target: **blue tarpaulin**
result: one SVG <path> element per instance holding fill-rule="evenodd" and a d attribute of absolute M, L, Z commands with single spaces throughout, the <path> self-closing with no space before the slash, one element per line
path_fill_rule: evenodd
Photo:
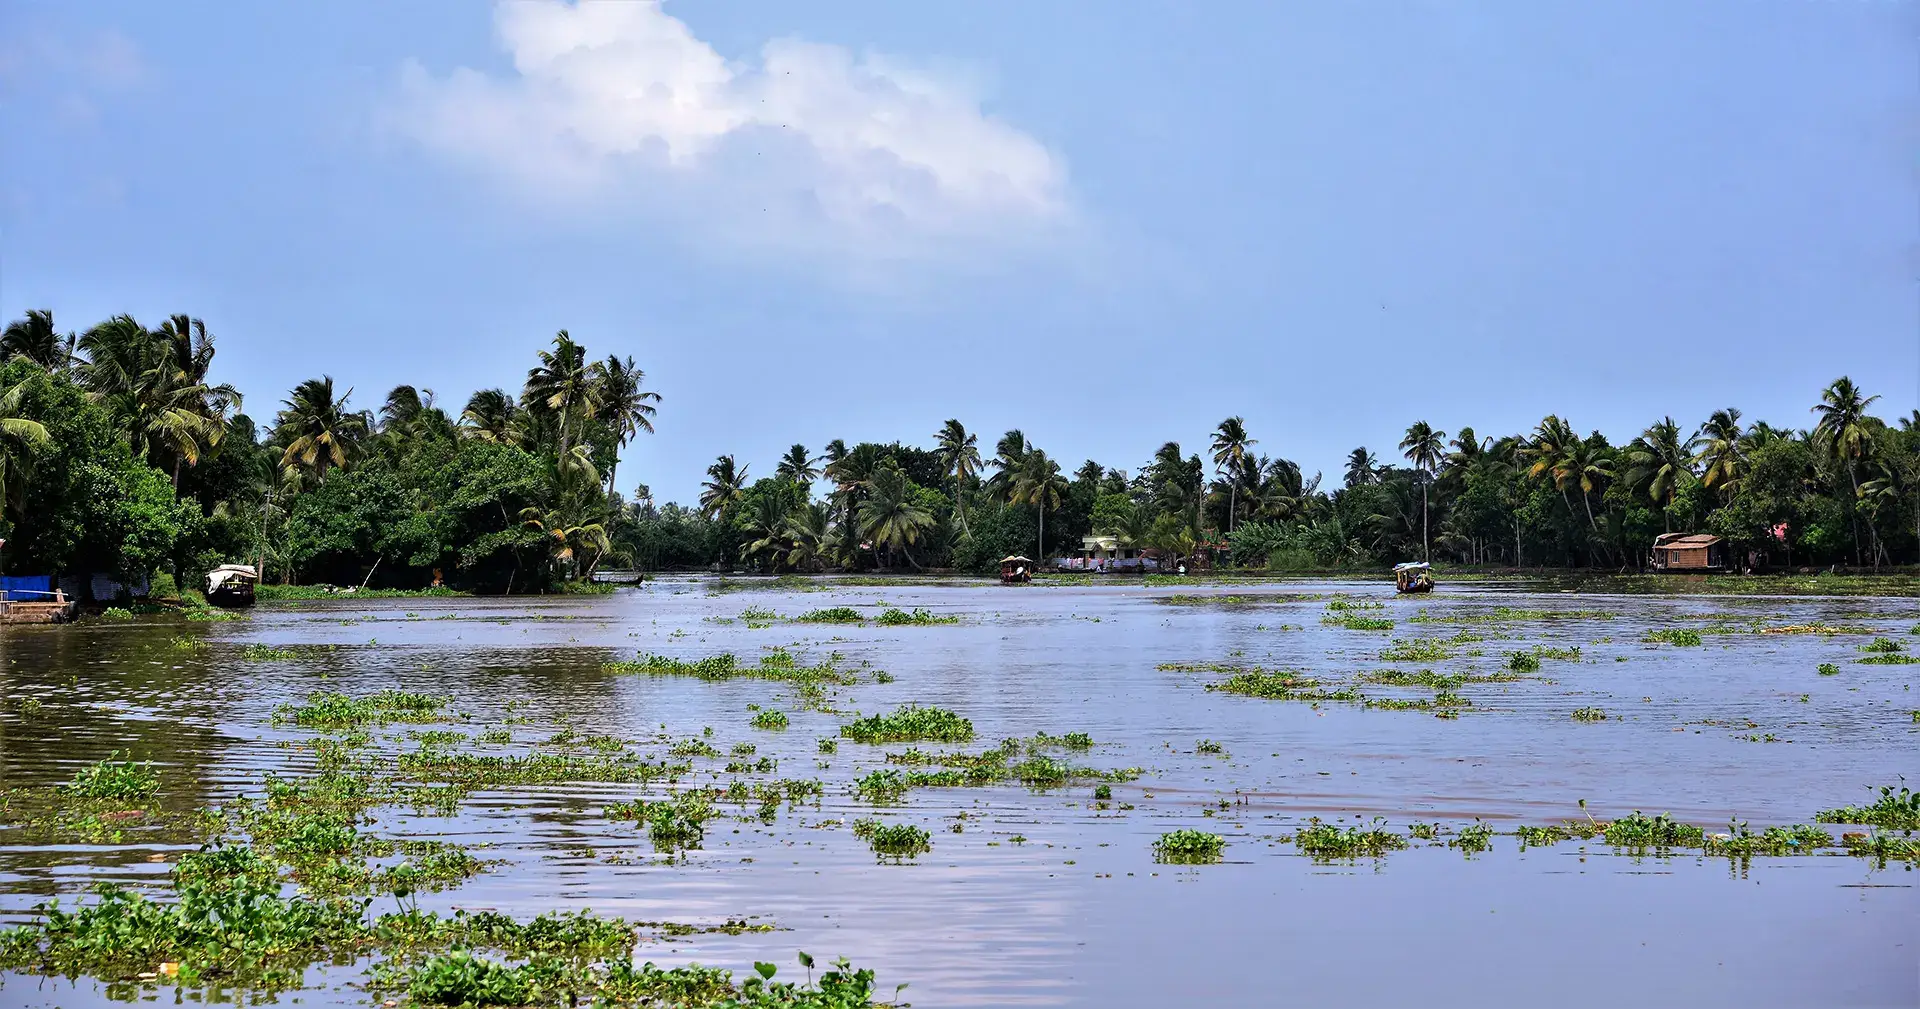
<path fill-rule="evenodd" d="M 53 587 L 51 576 L 41 575 L 37 576 L 0 576 L 0 599 L 15 601 L 48 601 Z"/>

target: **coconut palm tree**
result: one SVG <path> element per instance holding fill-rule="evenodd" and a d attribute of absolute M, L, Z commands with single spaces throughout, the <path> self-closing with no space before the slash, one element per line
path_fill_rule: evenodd
<path fill-rule="evenodd" d="M 72 333 L 61 335 L 55 330 L 51 310 L 29 310 L 24 318 L 10 322 L 0 336 L 0 359 L 8 360 L 19 358 L 29 360 L 50 373 L 64 373 L 71 368 L 75 360 L 76 336 Z"/>
<path fill-rule="evenodd" d="M 784 480 L 804 489 L 809 489 L 812 482 L 820 473 L 815 464 L 817 460 L 810 456 L 804 445 L 795 443 L 779 461 L 775 472 L 776 479 Z"/>
<path fill-rule="evenodd" d="M 886 547 L 889 563 L 897 550 L 914 568 L 919 566 L 909 550 L 924 531 L 934 526 L 936 521 L 933 514 L 913 500 L 911 484 L 903 470 L 890 458 L 875 469 L 866 483 L 867 495 L 859 507 L 860 532 L 878 548 Z"/>
<path fill-rule="evenodd" d="M 1345 471 L 1345 483 L 1348 488 L 1374 483 L 1377 477 L 1377 463 L 1375 457 L 1364 447 L 1355 448 L 1349 455 Z"/>
<path fill-rule="evenodd" d="M 528 372 L 524 394 L 527 402 L 551 413 L 556 420 L 557 456 L 565 457 L 571 445 L 574 428 L 582 421 L 596 415 L 598 389 L 593 369 L 587 363 L 585 348 L 571 339 L 564 328 L 555 335 L 552 349 L 539 352 L 539 364 Z"/>
<path fill-rule="evenodd" d="M 1843 465 L 1848 475 L 1855 500 L 1860 496 L 1859 464 L 1874 451 L 1871 419 L 1865 410 L 1880 396 L 1866 396 L 1844 375 L 1823 391 L 1821 403 L 1811 408 L 1818 418 L 1811 439 L 1833 459 Z M 1857 564 L 1861 562 L 1857 518 L 1854 527 Z M 1877 542 L 1877 534 L 1869 518 L 1869 531 Z"/>
<path fill-rule="evenodd" d="M 1246 431 L 1243 417 L 1233 416 L 1221 421 L 1212 437 L 1212 458 L 1217 470 L 1225 471 L 1229 476 L 1229 497 L 1228 532 L 1233 531 L 1237 510 L 1237 490 L 1240 482 L 1238 478 L 1249 448 L 1257 443 Z"/>
<path fill-rule="evenodd" d="M 945 471 L 954 480 L 954 500 L 964 536 L 970 534 L 965 506 L 965 487 L 977 474 L 983 462 L 977 446 L 977 436 L 967 431 L 958 419 L 948 419 L 935 437 L 938 455 Z"/>
<path fill-rule="evenodd" d="M 703 483 L 703 490 L 699 498 L 702 514 L 710 518 L 718 518 L 724 522 L 730 515 L 734 505 L 742 499 L 746 483 L 748 466 L 736 466 L 733 455 L 722 455 L 707 470 L 709 479 Z"/>
<path fill-rule="evenodd" d="M 23 403 L 26 383 L 22 382 L 0 393 L 0 501 L 8 511 L 17 514 L 22 506 L 27 479 L 31 472 L 34 454 L 52 443 L 51 435 L 41 423 L 19 416 Z"/>
<path fill-rule="evenodd" d="M 654 434 L 653 418 L 657 412 L 655 405 L 661 399 L 658 393 L 642 389 L 646 373 L 637 367 L 632 356 L 623 359 L 612 355 L 592 366 L 593 399 L 598 416 L 607 424 L 615 437 L 617 449 L 621 450 L 640 433 Z M 613 493 L 619 459 L 617 451 L 607 474 L 608 492 Z"/>
<path fill-rule="evenodd" d="M 469 437 L 498 444 L 517 445 L 521 443 L 522 431 L 513 423 L 520 410 L 513 396 L 501 388 L 477 390 L 468 400 L 460 419 L 462 433 Z"/>
<path fill-rule="evenodd" d="M 740 560 L 751 563 L 764 557 L 770 559 L 776 573 L 791 550 L 792 544 L 788 537 L 789 523 L 792 502 L 784 494 L 772 493 L 758 496 L 745 516 L 747 541 L 739 548 Z"/>
<path fill-rule="evenodd" d="M 289 394 L 275 420 L 275 436 L 287 442 L 280 461 L 282 471 L 290 475 L 312 474 L 317 481 L 324 481 L 329 470 L 346 466 L 361 439 L 369 433 L 367 416 L 349 410 L 347 405 L 352 392 L 351 388 L 336 398 L 331 375 L 302 382 Z"/>
<path fill-rule="evenodd" d="M 790 513 L 787 517 L 785 535 L 791 545 L 786 556 L 787 565 L 796 569 L 816 568 L 822 565 L 830 547 L 833 534 L 832 512 L 824 503 L 808 502 Z"/>
<path fill-rule="evenodd" d="M 1445 443 L 1445 432 L 1436 430 L 1423 420 L 1411 425 L 1399 446 L 1405 456 L 1425 478 L 1421 481 L 1422 497 L 1422 525 L 1423 559 L 1431 561 L 1428 513 L 1428 487 L 1442 460 Z"/>
<path fill-rule="evenodd" d="M 1646 489 L 1649 499 L 1661 508 L 1665 528 L 1671 532 L 1670 511 L 1679 489 L 1695 478 L 1691 467 L 1699 441 L 1697 433 L 1682 438 L 1679 427 L 1670 416 L 1644 430 L 1628 448 L 1625 454 L 1629 468 L 1627 478 L 1630 487 Z"/>
<path fill-rule="evenodd" d="M 1699 448 L 1695 460 L 1702 468 L 1700 479 L 1704 486 L 1718 491 L 1724 503 L 1731 499 L 1745 473 L 1747 459 L 1743 433 L 1740 423 L 1741 412 L 1736 407 L 1714 411 L 1702 429 L 1699 438 Z"/>
<path fill-rule="evenodd" d="M 548 546 L 549 562 L 563 566 L 568 580 L 590 577 L 595 566 L 613 548 L 603 523 L 586 520 L 583 516 L 568 514 L 566 510 L 529 507 L 519 512 L 522 525 L 541 534 Z M 582 568 L 580 559 L 584 556 L 588 558 L 586 566 Z"/>
<path fill-rule="evenodd" d="M 1010 486 L 1031 448 L 1020 429 L 1011 429 L 1000 438 L 996 445 L 995 456 L 988 464 L 995 469 L 995 473 L 988 481 L 988 489 L 997 497 L 1007 497 Z"/>
<path fill-rule="evenodd" d="M 1044 521 L 1047 510 L 1058 508 L 1069 486 L 1058 465 L 1039 449 L 1031 449 L 1026 455 L 1010 482 L 1008 491 L 1010 504 L 1028 503 L 1035 506 L 1039 523 L 1039 555 L 1035 560 L 1044 561 Z"/>

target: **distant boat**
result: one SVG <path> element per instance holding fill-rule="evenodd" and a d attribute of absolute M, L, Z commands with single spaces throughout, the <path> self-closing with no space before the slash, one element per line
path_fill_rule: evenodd
<path fill-rule="evenodd" d="M 1031 581 L 1032 560 L 1023 556 L 1016 555 L 1003 558 L 1000 564 L 1000 578 L 1003 583 L 1022 583 Z"/>
<path fill-rule="evenodd" d="M 1422 593 L 1431 592 L 1434 586 L 1434 581 L 1429 562 L 1413 562 L 1396 565 L 1393 570 L 1396 580 L 1397 591 L 1401 593 Z"/>
<path fill-rule="evenodd" d="M 248 565 L 229 564 L 219 566 L 207 575 L 206 597 L 209 604 L 226 608 L 242 608 L 250 606 L 255 602 L 255 589 L 259 574 L 255 567 Z"/>

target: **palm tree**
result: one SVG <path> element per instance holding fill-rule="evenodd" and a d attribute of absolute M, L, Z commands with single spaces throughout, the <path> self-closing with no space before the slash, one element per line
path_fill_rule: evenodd
<path fill-rule="evenodd" d="M 529 370 L 525 387 L 526 401 L 550 412 L 557 421 L 557 455 L 565 457 L 572 442 L 572 432 L 575 421 L 595 416 L 598 390 L 593 370 L 587 363 L 585 347 L 572 340 L 567 330 L 559 330 L 553 342 L 553 349 L 538 352 L 540 364 Z"/>
<path fill-rule="evenodd" d="M 1044 561 L 1044 520 L 1047 510 L 1058 507 L 1069 486 L 1058 465 L 1039 449 L 1031 449 L 1009 483 L 1009 504 L 1030 503 L 1036 507 L 1039 523 L 1039 561 Z"/>
<path fill-rule="evenodd" d="M 733 507 L 743 497 L 748 467 L 736 465 L 733 455 L 722 455 L 707 470 L 709 479 L 703 483 L 703 490 L 699 499 L 702 513 L 709 518 L 717 517 L 723 521 L 730 515 Z"/>
<path fill-rule="evenodd" d="M 310 471 L 318 481 L 324 481 L 329 469 L 345 467 L 358 443 L 369 432 L 366 415 L 348 410 L 352 388 L 335 399 L 332 376 L 303 381 L 289 394 L 275 420 L 275 436 L 287 440 L 280 462 L 281 470 L 291 476 Z"/>
<path fill-rule="evenodd" d="M 0 359 L 22 358 L 31 361 L 50 373 L 63 373 L 71 367 L 75 358 L 76 336 L 72 333 L 61 336 L 54 328 L 51 310 L 29 310 L 24 318 L 10 322 L 0 336 Z"/>
<path fill-rule="evenodd" d="M 611 549 L 610 539 L 603 524 L 564 514 L 560 510 L 529 507 L 520 511 L 521 525 L 541 533 L 548 546 L 550 561 L 565 565 L 568 581 L 584 576 L 590 577 L 595 566 Z M 590 552 L 591 559 L 583 570 L 580 565 L 580 555 Z"/>
<path fill-rule="evenodd" d="M 1441 461 L 1445 444 L 1445 432 L 1435 430 L 1422 419 L 1411 425 L 1399 446 L 1405 456 L 1426 479 L 1421 481 L 1422 497 L 1422 524 L 1423 560 L 1431 561 L 1428 513 L 1428 486 Z"/>
<path fill-rule="evenodd" d="M 158 331 L 149 331 L 130 316 L 119 315 L 92 328 L 77 343 L 87 356 L 77 371 L 93 400 L 107 405 L 126 426 L 130 448 L 144 460 L 158 448 L 172 456 L 173 484 L 178 488 L 181 465 L 196 465 L 204 449 L 216 446 L 223 439 L 229 413 L 239 408 L 242 396 L 230 385 L 209 385 L 207 378 L 214 355 L 213 341 L 202 321 L 180 314 L 169 318 Z"/>
<path fill-rule="evenodd" d="M 796 443 L 781 458 L 776 469 L 776 479 L 784 480 L 804 489 L 810 489 L 811 482 L 820 474 L 815 465 L 817 460 L 810 456 L 804 445 Z"/>
<path fill-rule="evenodd" d="M 1741 412 L 1734 407 L 1714 411 L 1702 429 L 1699 441 L 1700 448 L 1695 461 L 1703 466 L 1700 478 L 1703 485 L 1719 492 L 1724 504 L 1736 492 L 1746 468 L 1746 454 L 1740 422 Z"/>
<path fill-rule="evenodd" d="M 0 393 L 0 501 L 9 510 L 17 514 L 23 505 L 26 479 L 30 475 L 34 453 L 52 443 L 51 435 L 41 423 L 19 416 L 26 385 L 23 381 Z"/>
<path fill-rule="evenodd" d="M 866 483 L 867 495 L 859 508 L 860 532 L 878 547 L 886 546 L 890 562 L 896 549 L 917 569 L 909 547 L 918 540 L 921 533 L 935 524 L 935 516 L 912 499 L 910 482 L 898 465 L 889 459 L 873 471 Z"/>
<path fill-rule="evenodd" d="M 937 452 L 945 471 L 954 480 L 954 499 L 964 535 L 970 535 L 965 508 L 965 488 L 978 472 L 982 463 L 975 435 L 967 431 L 958 419 L 949 419 L 936 435 Z"/>
<path fill-rule="evenodd" d="M 1345 483 L 1348 488 L 1375 483 L 1377 463 L 1374 456 L 1364 447 L 1353 449 L 1348 458 L 1345 473 Z"/>
<path fill-rule="evenodd" d="M 1009 492 L 1010 486 L 1031 448 L 1020 429 L 1011 429 L 1000 438 L 996 445 L 995 455 L 989 464 L 997 471 L 988 481 L 988 487 L 995 496 L 1005 497 Z"/>
<path fill-rule="evenodd" d="M 1591 529 L 1597 533 L 1597 524 L 1591 508 L 1591 496 L 1604 488 L 1604 483 L 1614 477 L 1612 460 L 1608 452 L 1593 443 L 1592 439 L 1576 439 L 1569 444 L 1565 453 L 1555 465 L 1552 472 L 1556 485 L 1564 491 L 1567 486 L 1577 486 L 1582 492 L 1582 501 Z"/>
<path fill-rule="evenodd" d="M 784 495 L 775 493 L 758 496 L 745 519 L 747 540 L 739 549 L 740 560 L 752 562 L 763 556 L 771 557 L 776 572 L 791 549 L 791 543 L 787 537 L 790 516 L 789 501 Z"/>
<path fill-rule="evenodd" d="M 1813 440 L 1837 461 L 1843 463 L 1848 474 L 1855 501 L 1861 496 L 1857 465 L 1873 451 L 1873 440 L 1867 408 L 1881 397 L 1865 397 L 1849 378 L 1843 376 L 1832 383 L 1822 394 L 1822 401 L 1811 409 L 1819 418 L 1813 431 Z M 1857 564 L 1861 562 L 1857 518 L 1854 527 Z M 1869 528 L 1877 543 L 1877 533 L 1869 519 Z"/>
<path fill-rule="evenodd" d="M 791 546 L 786 557 L 786 564 L 796 569 L 819 567 L 827 553 L 833 534 L 831 510 L 823 503 L 809 502 L 794 510 L 787 518 L 785 534 Z"/>
<path fill-rule="evenodd" d="M 1695 477 L 1691 468 L 1699 438 L 1697 433 L 1682 439 L 1678 426 L 1670 416 L 1646 429 L 1628 448 L 1625 458 L 1629 465 L 1627 480 L 1631 487 L 1646 487 L 1650 500 L 1661 507 L 1665 527 L 1671 532 L 1670 511 L 1679 489 Z"/>
<path fill-rule="evenodd" d="M 471 395 L 460 417 L 463 433 L 479 440 L 500 444 L 515 445 L 520 444 L 522 432 L 513 424 L 519 408 L 512 395 L 501 388 L 479 390 Z"/>
<path fill-rule="evenodd" d="M 655 405 L 661 398 L 658 393 L 641 389 L 646 373 L 637 367 L 632 356 L 623 359 L 610 355 L 605 361 L 596 363 L 592 369 L 593 398 L 599 416 L 605 421 L 615 436 L 617 449 L 621 450 L 641 432 L 654 433 L 653 418 L 657 412 Z M 609 468 L 607 481 L 609 493 L 613 491 L 619 458 L 617 453 Z"/>
<path fill-rule="evenodd" d="M 1250 438 L 1244 426 L 1244 418 L 1234 415 L 1220 422 L 1212 438 L 1212 457 L 1217 469 L 1226 471 L 1229 475 L 1229 499 L 1228 532 L 1233 531 L 1237 509 L 1237 489 L 1240 482 L 1238 477 L 1249 448 L 1258 442 Z"/>

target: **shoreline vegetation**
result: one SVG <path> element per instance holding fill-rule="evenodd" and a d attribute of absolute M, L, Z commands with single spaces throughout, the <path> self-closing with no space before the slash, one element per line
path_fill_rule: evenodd
<path fill-rule="evenodd" d="M 214 335 L 201 319 L 176 314 L 153 327 L 125 315 L 62 334 L 49 311 L 32 311 L 0 332 L 0 569 L 17 576 L 107 577 L 187 597 L 220 562 L 261 566 L 263 598 L 294 600 L 346 594 L 442 588 L 477 594 L 540 594 L 591 584 L 599 570 L 783 573 L 993 572 L 1001 557 L 1078 555 L 1091 536 L 1106 550 L 1154 559 L 1163 571 L 1217 569 L 1307 576 L 1375 572 L 1405 560 L 1433 560 L 1448 578 L 1556 573 L 1574 578 L 1646 572 L 1655 537 L 1668 532 L 1708 532 L 1724 541 L 1728 569 L 1831 578 L 1911 577 L 1920 559 L 1920 410 L 1890 422 L 1871 413 L 1877 398 L 1842 376 L 1823 388 L 1806 413 L 1780 426 L 1722 408 L 1694 426 L 1666 417 L 1618 441 L 1553 413 L 1529 431 L 1496 437 L 1414 421 L 1391 454 L 1356 447 L 1333 483 L 1280 455 L 1266 456 L 1242 417 L 1227 417 L 1207 436 L 1205 455 L 1168 440 L 1132 470 L 1088 460 L 1070 472 L 1016 428 L 988 449 L 956 418 L 932 433 L 930 445 L 833 439 L 818 452 L 795 444 L 761 475 L 729 453 L 710 465 L 695 504 L 656 503 L 646 485 L 618 492 L 621 450 L 653 428 L 661 400 L 632 356 L 595 357 L 563 329 L 532 356 L 518 390 L 480 389 L 456 412 L 423 387 L 397 385 L 371 410 L 327 375 L 301 382 L 259 423 L 238 388 L 218 381 Z"/>

